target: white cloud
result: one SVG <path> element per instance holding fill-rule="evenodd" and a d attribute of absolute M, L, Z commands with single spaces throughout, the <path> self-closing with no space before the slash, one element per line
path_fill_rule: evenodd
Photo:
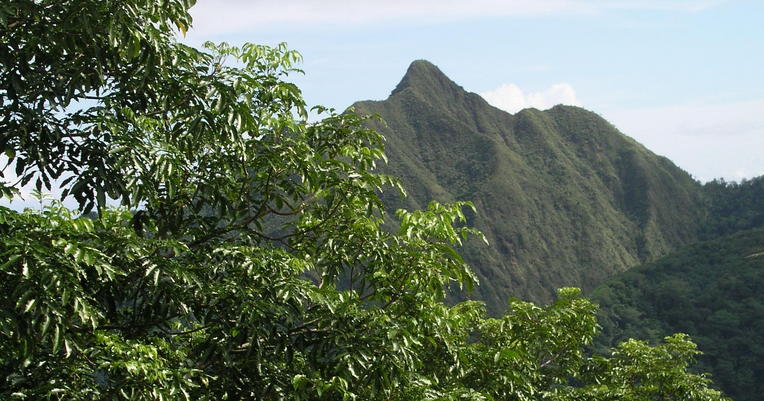
<path fill-rule="evenodd" d="M 559 104 L 573 105 L 580 106 L 581 102 L 577 97 L 575 91 L 571 85 L 566 83 L 557 83 L 543 91 L 526 93 L 515 84 L 505 84 L 493 90 L 479 93 L 487 102 L 496 107 L 509 112 L 514 113 L 525 108 L 547 109 Z"/>
<path fill-rule="evenodd" d="M 200 1 L 191 11 L 194 18 L 194 31 L 202 35 L 213 34 L 227 34 L 286 24 L 327 24 L 354 25 L 363 23 L 413 19 L 424 20 L 448 20 L 475 17 L 487 15 L 517 15 L 540 14 L 567 10 L 575 5 L 570 0 L 551 0 L 547 1 L 527 0 L 475 0 L 471 1 L 453 0 L 389 0 L 385 1 L 363 0 L 350 1 L 340 0 L 302 0 L 280 1 L 258 0 L 218 0 L 214 1 Z"/>
<path fill-rule="evenodd" d="M 0 206 L 8 207 L 14 210 L 21 210 L 29 208 L 34 209 L 40 209 L 42 205 L 46 203 L 45 201 L 42 202 L 32 194 L 31 185 L 28 185 L 27 188 L 21 187 L 17 185 L 15 188 L 20 192 L 9 199 L 4 197 L 0 198 Z M 6 178 L 14 175 L 7 172 L 5 172 Z M 16 180 L 10 179 L 6 181 L 6 183 L 13 182 Z"/>
<path fill-rule="evenodd" d="M 695 103 L 662 107 L 604 111 L 603 116 L 618 127 L 621 131 L 637 140 L 654 152 L 666 156 L 701 181 L 706 181 L 720 177 L 729 180 L 736 180 L 764 175 L 764 116 L 761 112 L 764 108 L 764 98 L 726 103 Z"/>
<path fill-rule="evenodd" d="M 61 191 L 60 188 L 55 187 L 47 192 L 43 190 L 41 199 L 36 196 L 29 187 L 23 188 L 16 186 L 20 193 L 15 195 L 10 199 L 4 197 L 0 198 L 0 205 L 15 210 L 20 211 L 26 209 L 30 209 L 41 210 L 43 207 L 48 206 L 59 200 Z M 64 206 L 72 210 L 78 209 L 78 204 L 73 198 L 70 197 L 61 202 Z M 109 206 L 117 206 L 117 202 L 109 201 Z"/>
<path fill-rule="evenodd" d="M 764 113 L 764 99 L 721 103 L 701 102 L 661 107 L 607 110 L 601 114 L 627 135 L 635 139 L 657 154 L 665 156 L 703 182 L 717 178 L 738 181 L 742 179 L 764 175 Z M 568 83 L 555 84 L 543 91 L 526 93 L 515 84 L 507 84 L 488 92 L 480 93 L 491 105 L 513 113 L 528 107 L 544 109 L 560 104 L 581 105 L 574 90 Z M 599 106 L 594 110 L 601 111 Z"/>
<path fill-rule="evenodd" d="M 53 181 L 53 185 L 48 192 L 43 186 L 41 195 L 42 199 L 35 196 L 35 190 L 34 179 L 25 186 L 20 185 L 19 178 L 14 172 L 14 165 L 8 166 L 8 158 L 4 155 L 0 155 L 0 165 L 6 166 L 0 179 L 6 185 L 11 184 L 19 192 L 10 199 L 4 197 L 0 197 L 0 205 L 14 210 L 35 209 L 40 209 L 44 206 L 52 204 L 51 201 L 60 199 L 62 192 L 59 184 L 65 177 Z M 70 209 L 76 209 L 77 205 L 76 201 L 70 197 L 63 201 L 63 205 Z"/>
<path fill-rule="evenodd" d="M 622 9 L 626 10 L 635 9 L 642 9 L 670 11 L 699 12 L 722 4 L 728 2 L 728 0 L 670 0 L 640 1 L 626 0 L 620 1 L 603 0 L 599 1 L 591 1 L 606 9 Z"/>
<path fill-rule="evenodd" d="M 194 29 L 188 34 L 192 37 L 233 34 L 278 26 L 289 30 L 291 24 L 329 24 L 342 26 L 394 21 L 430 22 L 471 19 L 483 17 L 529 16 L 602 13 L 611 10 L 631 10 L 644 9 L 695 12 L 720 4 L 723 0 L 491 0 L 356 0 L 351 2 L 344 0 L 286 0 L 282 1 L 264 0 L 201 0 L 191 10 L 194 20 Z"/>

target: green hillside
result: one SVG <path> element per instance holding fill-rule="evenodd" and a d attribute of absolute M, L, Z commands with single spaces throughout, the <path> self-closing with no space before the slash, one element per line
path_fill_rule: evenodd
<path fill-rule="evenodd" d="M 601 304 L 600 323 L 603 327 L 603 333 L 599 340 L 600 346 L 610 346 L 628 338 L 646 339 L 656 341 L 671 333 L 680 332 L 689 334 L 705 354 L 700 359 L 698 370 L 712 372 L 714 382 L 737 401 L 757 401 L 764 391 L 764 291 L 764 229 L 754 229 L 690 246 L 650 264 L 634 268 L 613 278 L 593 292 L 592 297 Z"/>
<path fill-rule="evenodd" d="M 390 160 L 384 170 L 402 178 L 409 197 L 403 200 L 392 194 L 386 194 L 386 201 L 394 207 L 412 208 L 425 206 L 431 198 L 441 201 L 470 200 L 478 207 L 478 216 L 471 216 L 470 222 L 485 233 L 492 246 L 471 243 L 461 250 L 477 272 L 481 283 L 472 296 L 486 301 L 494 312 L 500 310 L 509 296 L 549 302 L 556 287 L 575 286 L 590 289 L 617 273 L 644 262 L 654 260 L 698 238 L 705 213 L 702 186 L 668 160 L 654 154 L 594 113 L 577 107 L 558 106 L 546 111 L 527 109 L 513 115 L 492 107 L 476 94 L 467 92 L 444 75 L 437 67 L 426 61 L 415 61 L 387 100 L 359 102 L 353 106 L 360 113 L 379 114 L 386 123 L 373 123 L 386 138 L 386 153 Z"/>
<path fill-rule="evenodd" d="M 715 180 L 704 184 L 704 193 L 707 199 L 708 217 L 707 224 L 703 227 L 702 238 L 709 239 L 753 228 L 764 227 L 764 176 L 740 182 L 726 182 L 722 180 Z"/>

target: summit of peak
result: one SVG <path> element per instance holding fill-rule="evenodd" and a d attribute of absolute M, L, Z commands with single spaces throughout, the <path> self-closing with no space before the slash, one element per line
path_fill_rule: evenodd
<path fill-rule="evenodd" d="M 435 65 L 429 61 L 420 59 L 412 62 L 408 68 L 406 73 L 400 82 L 393 91 L 392 95 L 402 91 L 408 88 L 421 91 L 433 91 L 452 90 L 456 88 L 464 90 L 449 78 Z"/>

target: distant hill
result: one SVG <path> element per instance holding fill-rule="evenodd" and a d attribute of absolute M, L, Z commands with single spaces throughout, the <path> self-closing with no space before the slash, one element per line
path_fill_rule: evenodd
<path fill-rule="evenodd" d="M 737 401 L 760 401 L 764 387 L 764 229 L 755 229 L 692 245 L 652 263 L 631 269 L 611 279 L 593 292 L 592 298 L 601 304 L 600 321 L 604 331 L 598 341 L 600 347 L 609 347 L 629 337 L 656 341 L 671 333 L 680 332 L 689 334 L 704 353 L 697 370 L 712 372 L 714 382 Z M 763 205 L 758 202 L 760 212 Z"/>
<path fill-rule="evenodd" d="M 382 170 L 402 178 L 409 197 L 403 200 L 389 194 L 384 195 L 393 208 L 420 208 L 433 198 L 440 201 L 470 200 L 478 207 L 478 214 L 470 222 L 485 233 L 492 246 L 470 243 L 461 251 L 476 270 L 481 284 L 472 296 L 485 301 L 493 312 L 502 311 L 508 297 L 513 296 L 539 301 L 549 301 L 555 288 L 568 285 L 591 289 L 617 273 L 642 263 L 654 260 L 698 239 L 708 212 L 701 185 L 667 159 L 654 154 L 593 112 L 578 107 L 558 106 L 546 111 L 527 109 L 513 115 L 491 106 L 478 95 L 464 90 L 428 61 L 415 61 L 387 100 L 358 102 L 354 106 L 359 113 L 380 115 L 386 123 L 371 123 L 386 136 L 386 153 L 390 161 Z"/>
<path fill-rule="evenodd" d="M 726 182 L 722 180 L 715 180 L 704 184 L 704 193 L 707 200 L 708 218 L 704 225 L 701 237 L 705 240 L 753 228 L 764 227 L 764 176 L 738 182 Z"/>

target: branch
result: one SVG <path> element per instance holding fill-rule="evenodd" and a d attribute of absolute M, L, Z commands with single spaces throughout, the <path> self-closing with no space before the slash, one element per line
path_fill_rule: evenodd
<path fill-rule="evenodd" d="M 17 20 L 15 21 L 14 21 L 7 26 L 8 30 L 14 29 L 22 23 L 22 20 Z"/>
<path fill-rule="evenodd" d="M 200 331 L 205 330 L 213 326 L 211 325 L 206 325 L 197 328 L 179 332 L 166 332 L 166 334 L 171 335 L 177 336 L 189 334 Z"/>
<path fill-rule="evenodd" d="M 194 247 L 202 244 L 214 238 L 228 233 L 232 231 L 242 229 L 244 228 L 253 222 L 258 218 L 264 217 L 267 213 L 266 207 L 270 200 L 269 196 L 266 196 L 263 200 L 257 212 L 246 220 L 237 224 L 233 224 L 219 229 L 210 231 L 207 235 L 200 237 L 188 244 L 189 247 Z M 268 173 L 268 177 L 266 181 L 264 194 L 265 193 L 269 195 L 272 176 L 274 172 L 272 168 Z"/>
<path fill-rule="evenodd" d="M 174 314 L 172 315 L 151 321 L 139 324 L 123 325 L 105 325 L 96 327 L 95 330 L 118 330 L 137 329 L 141 329 L 153 327 L 172 319 L 176 318 L 180 316 L 180 314 Z"/>
<path fill-rule="evenodd" d="M 316 323 L 320 320 L 319 318 L 315 318 L 306 322 L 301 325 L 291 329 L 286 333 L 290 335 L 295 334 L 306 328 L 311 325 L 315 324 Z"/>

